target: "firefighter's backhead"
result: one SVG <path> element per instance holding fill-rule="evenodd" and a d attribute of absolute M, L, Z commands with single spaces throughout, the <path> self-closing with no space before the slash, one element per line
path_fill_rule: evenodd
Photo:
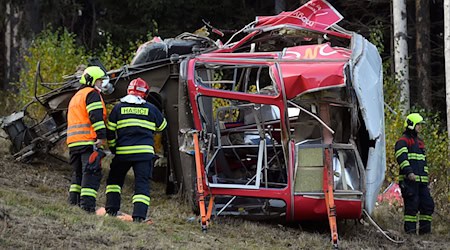
<path fill-rule="evenodd" d="M 127 92 L 129 95 L 133 95 L 138 96 L 145 99 L 148 95 L 150 90 L 150 88 L 146 81 L 141 78 L 136 78 L 131 81 L 128 87 Z"/>
<path fill-rule="evenodd" d="M 80 83 L 85 85 L 94 87 L 95 83 L 96 85 L 97 80 L 101 80 L 102 84 L 103 85 L 109 82 L 109 78 L 108 76 L 100 67 L 96 66 L 90 66 L 85 69 L 81 77 L 80 82 Z"/>
<path fill-rule="evenodd" d="M 404 123 L 404 127 L 407 129 L 414 130 L 417 124 L 424 123 L 424 119 L 423 118 L 420 114 L 416 113 L 410 113 L 406 118 Z"/>

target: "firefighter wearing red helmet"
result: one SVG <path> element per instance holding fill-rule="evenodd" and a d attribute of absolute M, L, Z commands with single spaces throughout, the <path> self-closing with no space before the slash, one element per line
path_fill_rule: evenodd
<path fill-rule="evenodd" d="M 404 229 L 407 234 L 417 234 L 417 222 L 419 222 L 419 234 L 431 233 L 431 227 L 432 215 L 434 211 L 434 202 L 431 196 L 428 185 L 429 181 L 428 174 L 428 168 L 425 153 L 425 147 L 424 142 L 420 139 L 418 135 L 421 131 L 421 125 L 423 122 L 423 117 L 417 113 L 412 113 L 406 117 L 404 124 L 405 130 L 402 137 L 395 143 L 395 156 L 400 167 L 399 183 L 404 201 Z"/>
<path fill-rule="evenodd" d="M 129 169 L 133 168 L 135 179 L 135 190 L 132 200 L 134 206 L 132 216 L 134 222 L 141 222 L 146 219 L 148 207 L 150 203 L 150 180 L 152 173 L 152 160 L 154 156 L 154 133 L 162 131 L 168 124 L 158 108 L 146 101 L 150 89 L 147 83 L 141 77 L 131 81 L 127 91 L 128 95 L 120 99 L 120 103 L 116 104 L 110 114 L 107 126 L 108 143 L 111 150 L 115 155 L 112 161 L 106 187 L 106 210 L 109 215 L 116 216 L 120 208 L 121 200 L 121 191 L 124 183 L 125 177 Z"/>

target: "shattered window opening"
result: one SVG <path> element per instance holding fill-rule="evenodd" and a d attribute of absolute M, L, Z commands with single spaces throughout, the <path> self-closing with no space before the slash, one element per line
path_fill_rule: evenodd
<path fill-rule="evenodd" d="M 203 123 L 212 141 L 206 155 L 205 167 L 208 184 L 213 187 L 256 189 L 261 187 L 270 188 L 284 188 L 287 184 L 287 173 L 284 152 L 281 144 L 280 121 L 280 112 L 278 107 L 272 105 L 249 103 L 244 101 L 202 96 L 199 101 L 200 105 L 200 112 L 207 121 Z M 228 103 L 228 105 L 213 108 L 215 103 Z"/>
<path fill-rule="evenodd" d="M 207 63 L 203 64 L 197 62 L 196 69 L 196 78 L 198 83 L 205 87 L 228 91 L 232 91 L 251 94 L 255 94 L 275 96 L 279 94 L 273 75 L 272 71 L 268 65 L 227 65 Z"/>
<path fill-rule="evenodd" d="M 361 177 L 364 167 L 361 162 L 351 135 L 351 119 L 352 105 L 346 101 L 345 91 L 341 88 L 334 90 L 320 91 L 296 97 L 288 102 L 289 117 L 291 138 L 293 138 L 296 144 L 295 174 L 294 189 L 296 193 L 321 193 L 323 189 L 324 155 L 324 150 L 329 146 L 324 144 L 324 130 L 332 131 L 332 141 L 333 155 L 331 161 L 334 173 L 334 187 L 338 195 L 346 195 L 347 198 L 352 198 L 359 199 L 362 193 L 363 181 Z M 328 115 L 321 113 L 322 106 L 327 106 Z"/>

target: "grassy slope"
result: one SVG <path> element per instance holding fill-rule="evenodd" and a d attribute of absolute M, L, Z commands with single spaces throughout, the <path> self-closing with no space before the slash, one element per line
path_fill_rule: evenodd
<path fill-rule="evenodd" d="M 319 230 L 315 230 L 317 223 L 308 226 L 306 230 L 302 230 L 297 226 L 292 226 L 254 222 L 233 218 L 215 218 L 207 234 L 203 234 L 197 221 L 189 222 L 188 218 L 194 216 L 185 204 L 175 197 L 165 196 L 162 185 L 154 184 L 150 212 L 154 224 L 149 226 L 125 222 L 109 217 L 101 217 L 86 214 L 77 207 L 71 207 L 66 204 L 66 192 L 69 182 L 70 171 L 68 165 L 45 161 L 31 165 L 14 163 L 9 156 L 0 155 L 0 248 L 5 249 L 27 248 L 92 249 L 162 249 L 173 248 L 190 249 L 195 248 L 208 249 L 212 248 L 227 249 L 281 249 L 285 248 L 298 249 L 329 249 L 329 233 L 319 225 Z M 448 221 L 434 224 L 435 235 L 423 236 L 406 237 L 410 244 L 396 245 L 386 240 L 373 227 L 350 221 L 340 222 L 338 228 L 341 240 L 340 244 L 343 249 L 446 249 L 450 242 Z M 389 207 L 379 207 L 375 214 L 376 220 L 395 234 L 400 236 L 401 226 L 401 212 Z M 123 211 L 131 213 L 132 176 L 128 177 L 124 188 Z M 105 201 L 103 182 L 98 204 L 103 205 Z"/>

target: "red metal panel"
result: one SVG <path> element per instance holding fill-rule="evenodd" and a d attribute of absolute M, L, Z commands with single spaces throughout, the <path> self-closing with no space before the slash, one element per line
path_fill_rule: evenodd
<path fill-rule="evenodd" d="M 294 213 L 294 220 L 298 221 L 303 220 L 318 220 L 322 219 L 326 220 L 328 218 L 326 205 L 324 199 L 315 198 L 311 197 L 299 196 L 295 196 L 294 199 L 295 210 Z M 338 219 L 357 219 L 361 217 L 362 213 L 362 202 L 358 200 L 347 200 L 335 199 L 336 211 Z"/>
<path fill-rule="evenodd" d="M 215 195 L 225 195 L 236 196 L 249 197 L 270 198 L 283 200 L 286 204 L 286 220 L 290 220 L 291 216 L 288 216 L 292 213 L 291 206 L 291 197 L 290 188 L 289 186 L 283 189 L 271 189 L 261 188 L 257 190 L 241 189 L 237 189 L 215 188 L 210 188 L 204 191 L 206 196 L 209 193 Z"/>
<path fill-rule="evenodd" d="M 331 33 L 334 35 L 346 38 L 350 38 L 350 35 L 326 30 L 331 26 L 343 19 L 342 15 L 332 6 L 327 1 L 320 0 L 310 1 L 304 5 L 293 11 L 289 12 L 282 12 L 275 16 L 257 16 L 255 27 L 270 27 L 282 25 L 296 26 L 300 29 L 307 29 L 327 33 Z"/>
<path fill-rule="evenodd" d="M 345 86 L 344 76 L 343 73 L 344 63 L 317 63 L 313 64 L 281 64 L 281 70 L 287 97 L 289 100 L 296 96 L 304 93 L 322 90 L 329 88 L 341 87 Z M 327 70 L 327 74 L 322 73 Z"/>
<path fill-rule="evenodd" d="M 332 6 L 328 2 L 320 0 L 310 1 L 293 11 L 289 11 L 283 12 L 275 16 L 267 16 L 265 17 L 261 16 L 257 17 L 256 27 L 261 26 L 272 26 L 284 24 L 289 24 L 297 26 L 302 27 L 308 28 L 316 30 L 326 30 L 327 28 L 343 19 L 342 15 Z"/>

